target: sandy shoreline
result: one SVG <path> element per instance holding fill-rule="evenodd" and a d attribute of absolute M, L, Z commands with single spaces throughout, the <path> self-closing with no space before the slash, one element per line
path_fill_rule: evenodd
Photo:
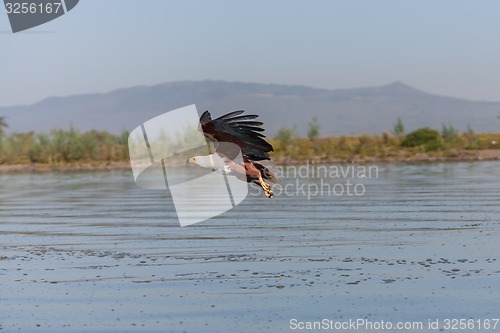
<path fill-rule="evenodd" d="M 0 165 L 0 173 L 21 172 L 53 172 L 76 171 L 88 171 L 111 170 L 126 170 L 131 169 L 130 162 L 121 161 L 123 162 L 96 163 L 98 162 L 80 163 L 59 165 L 55 164 L 54 165 L 44 164 L 24 164 L 4 165 Z"/>
<path fill-rule="evenodd" d="M 352 158 L 337 158 L 324 160 L 320 159 L 300 160 L 294 160 L 289 158 L 273 157 L 272 161 L 276 164 L 302 164 L 307 162 L 315 164 L 334 164 L 357 163 L 361 164 L 372 163 L 413 163 L 436 162 L 457 162 L 480 161 L 491 161 L 500 160 L 500 149 L 485 149 L 483 150 L 472 150 L 456 153 L 451 156 L 441 155 L 432 155 L 425 153 L 418 153 L 411 156 L 392 156 L 388 157 L 370 156 L 355 156 Z"/>
<path fill-rule="evenodd" d="M 351 159 L 327 159 L 329 160 L 312 159 L 307 162 L 314 164 L 370 163 L 412 163 L 435 162 L 453 162 L 476 161 L 491 161 L 500 160 L 500 149 L 483 150 L 469 151 L 451 156 L 435 156 L 423 153 L 414 155 L 410 157 L 403 156 L 382 158 L 374 156 L 355 157 Z M 86 162 L 70 164 L 24 164 L 0 165 L 0 173 L 21 172 L 55 172 L 78 171 L 124 170 L 131 170 L 130 162 L 126 161 L 120 161 L 118 162 Z M 275 157 L 271 160 L 277 164 L 304 164 L 308 160 L 296 160 L 288 158 Z"/>

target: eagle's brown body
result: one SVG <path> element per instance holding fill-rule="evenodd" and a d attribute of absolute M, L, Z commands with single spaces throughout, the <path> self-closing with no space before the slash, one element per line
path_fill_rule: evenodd
<path fill-rule="evenodd" d="M 209 112 L 205 111 L 200 118 L 200 129 L 207 138 L 215 144 L 217 154 L 224 158 L 232 173 L 237 177 L 242 180 L 255 183 L 262 187 L 266 196 L 272 198 L 273 194 L 269 183 L 276 183 L 276 178 L 272 170 L 258 161 L 270 160 L 269 152 L 273 151 L 273 147 L 265 139 L 261 122 L 252 120 L 258 117 L 257 115 L 241 115 L 244 110 L 231 112 L 213 120 Z M 243 162 L 239 164 L 233 161 L 240 152 L 243 158 Z"/>

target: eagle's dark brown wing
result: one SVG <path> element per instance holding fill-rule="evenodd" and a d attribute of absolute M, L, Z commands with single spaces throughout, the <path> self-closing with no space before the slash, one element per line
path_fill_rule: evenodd
<path fill-rule="evenodd" d="M 200 126 L 203 133 L 207 138 L 216 143 L 216 151 L 232 158 L 235 152 L 230 148 L 231 144 L 237 145 L 241 150 L 243 157 L 254 161 L 270 159 L 269 152 L 273 151 L 272 145 L 267 142 L 263 133 L 262 122 L 252 120 L 258 117 L 258 115 L 242 115 L 244 110 L 234 111 L 213 120 L 209 112 L 205 111 L 200 118 Z"/>

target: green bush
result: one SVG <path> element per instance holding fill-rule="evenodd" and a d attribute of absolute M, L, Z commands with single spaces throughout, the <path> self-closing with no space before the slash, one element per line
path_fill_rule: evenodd
<path fill-rule="evenodd" d="M 424 146 L 424 148 L 426 152 L 442 150 L 446 147 L 445 146 L 443 141 L 441 138 L 437 138 L 439 139 L 428 141 Z"/>
<path fill-rule="evenodd" d="M 425 145 L 429 145 L 430 150 L 435 150 L 439 147 L 440 148 L 443 144 L 442 139 L 439 132 L 433 129 L 427 127 L 425 128 L 418 129 L 406 135 L 400 144 L 404 147 L 415 147 Z"/>

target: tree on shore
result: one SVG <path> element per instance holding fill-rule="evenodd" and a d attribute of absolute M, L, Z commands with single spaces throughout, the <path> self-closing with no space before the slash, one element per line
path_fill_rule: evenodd
<path fill-rule="evenodd" d="M 1 116 L 0 117 L 0 138 L 4 136 L 5 132 L 5 130 L 8 126 L 7 121 L 6 123 L 5 117 Z"/>
<path fill-rule="evenodd" d="M 469 125 L 468 123 L 466 132 L 463 135 L 467 143 L 467 147 L 465 148 L 470 148 L 474 149 L 478 147 L 480 145 L 480 141 L 474 130 L 470 124 Z"/>
<path fill-rule="evenodd" d="M 450 142 L 454 140 L 458 135 L 458 131 L 451 123 L 447 125 L 443 124 L 442 125 L 442 130 L 441 135 L 446 142 Z"/>
<path fill-rule="evenodd" d="M 289 154 L 294 143 L 296 138 L 296 130 L 293 128 L 284 127 L 279 130 L 276 138 L 278 139 L 280 146 L 281 150 L 286 154 Z"/>
<path fill-rule="evenodd" d="M 313 140 L 319 136 L 319 132 L 320 126 L 317 117 L 313 117 L 311 122 L 309 123 L 308 138 L 311 140 Z"/>
<path fill-rule="evenodd" d="M 394 134 L 398 136 L 402 136 L 405 132 L 405 127 L 400 117 L 398 117 L 397 121 L 393 128 L 393 130 Z"/>

